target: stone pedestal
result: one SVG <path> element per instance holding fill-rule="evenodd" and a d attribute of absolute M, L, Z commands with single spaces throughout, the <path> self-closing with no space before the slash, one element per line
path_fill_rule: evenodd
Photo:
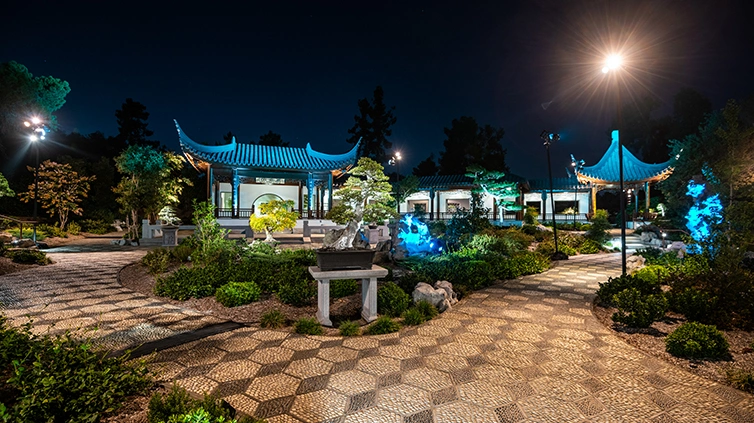
<path fill-rule="evenodd" d="M 371 269 L 359 270 L 342 270 L 322 271 L 318 266 L 313 266 L 309 267 L 309 273 L 318 281 L 318 309 L 316 316 L 321 325 L 332 326 L 332 322 L 329 315 L 330 299 L 330 280 L 339 279 L 361 279 L 362 283 L 362 316 L 368 323 L 377 319 L 377 279 L 386 276 L 388 272 L 386 269 L 374 264 Z"/>
<path fill-rule="evenodd" d="M 178 246 L 178 236 L 177 234 L 179 227 L 175 226 L 162 226 L 162 246 Z"/>

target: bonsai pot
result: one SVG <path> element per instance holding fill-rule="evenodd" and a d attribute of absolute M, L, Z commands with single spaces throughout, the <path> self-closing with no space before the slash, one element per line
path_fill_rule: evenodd
<path fill-rule="evenodd" d="M 317 260 L 317 264 L 320 269 L 324 271 L 337 270 L 363 270 L 372 268 L 372 262 L 376 251 L 372 249 L 327 250 L 326 249 L 316 250 Z"/>

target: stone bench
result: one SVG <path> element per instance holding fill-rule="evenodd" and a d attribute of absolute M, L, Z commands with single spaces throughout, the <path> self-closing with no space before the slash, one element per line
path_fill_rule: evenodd
<path fill-rule="evenodd" d="M 362 283 L 362 311 L 361 316 L 366 322 L 371 322 L 377 319 L 377 278 L 385 277 L 388 273 L 387 269 L 373 264 L 371 269 L 347 270 L 340 270 L 322 271 L 318 266 L 312 266 L 308 268 L 309 272 L 318 283 L 318 309 L 316 316 L 320 324 L 332 327 L 332 322 L 330 319 L 330 281 L 338 279 L 361 279 Z"/>

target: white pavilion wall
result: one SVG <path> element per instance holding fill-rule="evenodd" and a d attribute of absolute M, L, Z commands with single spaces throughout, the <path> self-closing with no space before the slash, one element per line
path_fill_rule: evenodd
<path fill-rule="evenodd" d="M 294 201 L 294 209 L 298 209 L 298 186 L 280 185 L 241 184 L 239 188 L 239 208 L 251 208 L 255 200 L 260 196 L 266 194 L 273 194 L 278 196 L 284 200 L 290 200 Z M 231 192 L 232 188 L 231 183 L 220 183 L 220 192 Z M 304 188 L 302 193 L 306 194 L 306 188 Z"/>
<path fill-rule="evenodd" d="M 547 192 L 530 192 L 524 194 L 524 203 L 539 202 L 539 208 L 540 216 L 547 216 L 551 219 L 552 208 L 552 204 L 549 191 Z M 578 216 L 579 220 L 585 220 L 585 214 L 589 213 L 590 195 L 589 191 L 582 191 L 577 194 Z M 574 199 L 574 191 L 569 192 L 553 192 L 553 198 L 555 202 L 566 202 L 573 203 Z M 567 215 L 557 214 L 555 218 L 560 218 Z"/>

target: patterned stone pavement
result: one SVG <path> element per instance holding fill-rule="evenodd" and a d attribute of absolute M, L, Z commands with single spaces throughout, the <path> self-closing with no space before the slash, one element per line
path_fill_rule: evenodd
<path fill-rule="evenodd" d="M 107 245 L 108 240 L 96 240 L 75 246 L 58 248 L 48 250 L 54 264 L 7 275 L 0 276 L 0 309 L 9 319 L 11 324 L 19 326 L 33 319 L 33 332 L 54 334 L 70 330 L 82 329 L 78 336 L 90 336 L 97 343 L 113 350 L 118 350 L 201 328 L 222 321 L 194 310 L 168 304 L 122 287 L 117 281 L 117 273 L 124 266 L 140 259 L 147 251 L 143 248 L 120 247 Z"/>
<path fill-rule="evenodd" d="M 175 381 L 195 393 L 212 392 L 221 396 L 240 411 L 276 422 L 531 422 L 653 422 L 754 422 L 754 397 L 691 374 L 637 351 L 607 331 L 591 314 L 591 301 L 598 284 L 621 267 L 618 254 L 575 257 L 546 272 L 502 283 L 471 295 L 454 309 L 421 326 L 388 335 L 352 338 L 301 336 L 287 332 L 246 328 L 220 334 L 161 352 L 152 367 L 167 381 Z"/>

